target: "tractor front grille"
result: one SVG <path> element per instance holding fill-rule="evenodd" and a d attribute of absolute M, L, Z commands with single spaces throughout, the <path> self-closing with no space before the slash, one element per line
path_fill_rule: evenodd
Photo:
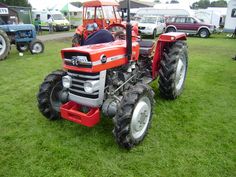
<path fill-rule="evenodd" d="M 69 66 L 73 66 L 87 68 L 92 68 L 92 64 L 89 54 L 78 52 L 65 52 L 64 55 L 64 60 L 65 64 Z M 86 57 L 85 58 L 82 62 L 79 58 L 80 56 L 82 57 Z"/>
<path fill-rule="evenodd" d="M 32 38 L 33 36 L 33 34 L 31 30 L 21 30 L 23 31 L 18 31 L 16 34 L 16 38 L 20 39 L 27 38 Z"/>
<path fill-rule="evenodd" d="M 106 70 L 100 72 L 92 73 L 79 72 L 75 71 L 68 70 L 67 74 L 72 78 L 72 85 L 69 89 L 69 100 L 73 101 L 81 105 L 87 106 L 90 107 L 99 107 L 102 105 L 104 97 L 105 84 L 106 78 Z M 84 87 L 84 85 L 86 81 L 99 81 L 99 90 L 92 93 L 89 93 L 85 92 Z"/>
<path fill-rule="evenodd" d="M 72 87 L 68 91 L 74 95 L 87 98 L 93 99 L 97 99 L 99 96 L 99 91 L 97 91 L 93 93 L 90 94 L 85 92 L 84 87 L 84 83 L 88 80 L 99 80 L 100 78 L 100 73 L 86 73 L 80 72 L 68 71 L 68 75 L 72 78 Z"/>

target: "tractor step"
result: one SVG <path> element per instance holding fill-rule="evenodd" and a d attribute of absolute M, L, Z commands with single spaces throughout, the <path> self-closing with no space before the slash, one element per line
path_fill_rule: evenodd
<path fill-rule="evenodd" d="M 82 106 L 72 101 L 70 101 L 60 107 L 61 115 L 61 117 L 70 121 L 83 125 L 88 127 L 92 127 L 99 123 L 100 119 L 100 112 L 99 108 L 90 108 L 90 110 L 86 113 L 80 112 L 80 109 Z"/>

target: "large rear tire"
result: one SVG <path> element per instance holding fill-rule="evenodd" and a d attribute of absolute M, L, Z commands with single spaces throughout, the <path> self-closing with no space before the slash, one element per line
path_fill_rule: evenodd
<path fill-rule="evenodd" d="M 62 77 L 66 75 L 66 72 L 65 72 L 61 70 L 57 70 L 48 75 L 44 80 L 40 87 L 39 92 L 37 96 L 38 103 L 38 107 L 40 111 L 47 119 L 51 120 L 55 120 L 60 118 L 60 107 L 62 104 L 61 97 L 62 91 L 63 93 Z"/>
<path fill-rule="evenodd" d="M 4 31 L 0 30 L 0 60 L 2 60 L 6 59 L 10 51 L 10 41 L 7 35 Z"/>
<path fill-rule="evenodd" d="M 116 115 L 113 120 L 115 126 L 113 132 L 115 138 L 117 143 L 123 148 L 130 149 L 136 145 L 137 145 L 143 140 L 146 135 L 151 124 L 152 117 L 153 103 L 154 92 L 152 90 L 148 85 L 141 84 L 137 84 L 132 88 L 124 94 L 120 107 Z"/>
<path fill-rule="evenodd" d="M 185 42 L 181 41 L 177 41 L 164 49 L 163 58 L 160 63 L 160 67 L 159 74 L 160 76 L 159 81 L 159 85 L 160 95 L 165 98 L 170 99 L 174 99 L 178 97 L 182 92 L 183 90 L 186 77 L 187 69 L 188 65 L 188 61 L 187 46 Z"/>
<path fill-rule="evenodd" d="M 76 33 L 75 33 L 72 40 L 72 47 L 76 47 L 80 45 L 81 45 L 81 35 L 80 35 Z"/>

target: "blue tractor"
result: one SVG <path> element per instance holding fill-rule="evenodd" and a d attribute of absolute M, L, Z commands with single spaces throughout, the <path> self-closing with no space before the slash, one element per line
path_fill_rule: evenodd
<path fill-rule="evenodd" d="M 31 54 L 36 54 L 43 53 L 44 49 L 44 45 L 41 40 L 36 39 L 36 31 L 34 25 L 29 24 L 7 25 L 3 24 L 5 25 L 0 25 L 0 60 L 2 60 L 6 58 L 10 52 L 11 44 L 15 44 L 18 51 L 20 52 L 24 52 L 30 50 Z"/>

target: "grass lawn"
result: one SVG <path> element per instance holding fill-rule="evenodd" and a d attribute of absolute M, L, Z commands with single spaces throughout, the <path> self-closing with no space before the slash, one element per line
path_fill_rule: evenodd
<path fill-rule="evenodd" d="M 61 68 L 60 49 L 71 45 L 69 40 L 64 40 L 47 42 L 45 53 L 41 55 L 33 55 L 27 53 L 21 58 L 14 48 L 8 59 L 0 63 L 0 108 L 0 177 L 6 177 L 59 176 L 72 177 L 76 176 L 87 177 L 133 177 L 154 177 L 158 176 L 169 177 L 175 176 L 184 177 L 196 176 L 201 177 L 236 177 L 236 61 L 231 59 L 236 53 L 236 39 L 227 39 L 222 36 L 213 36 L 207 40 L 193 37 L 188 38 L 189 52 L 189 67 L 185 90 L 182 96 L 174 101 L 167 101 L 159 97 L 156 82 L 152 85 L 156 93 L 156 102 L 153 123 L 148 135 L 144 141 L 137 147 L 130 151 L 123 150 L 117 146 L 111 133 L 113 126 L 111 119 L 103 118 L 100 124 L 91 129 L 65 120 L 55 121 L 48 121 L 38 112 L 36 97 L 39 86 L 46 75 L 52 71 Z"/>

